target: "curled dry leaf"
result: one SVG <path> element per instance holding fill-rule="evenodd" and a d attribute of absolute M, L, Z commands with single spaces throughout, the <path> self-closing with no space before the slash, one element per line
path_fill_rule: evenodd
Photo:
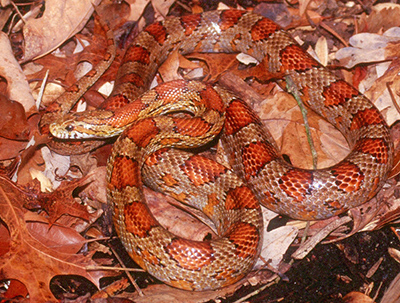
<path fill-rule="evenodd" d="M 28 292 L 24 284 L 20 282 L 17 280 L 10 280 L 7 291 L 3 294 L 2 295 L 3 298 L 8 299 L 13 299 L 17 297 L 21 297 L 22 298 L 27 296 L 28 294 Z"/>
<path fill-rule="evenodd" d="M 392 47 L 398 44 L 400 39 L 400 29 L 396 27 L 388 30 L 381 35 L 372 33 L 362 33 L 352 36 L 349 41 L 352 47 L 341 48 L 336 54 L 336 58 L 347 68 L 351 68 L 358 64 L 363 63 L 378 62 L 386 60 L 393 54 L 390 51 Z"/>
<path fill-rule="evenodd" d="M 371 12 L 369 15 L 365 14 L 360 15 L 359 24 L 359 28 L 364 28 L 368 29 L 368 32 L 375 33 L 387 30 L 389 28 L 394 27 L 400 25 L 398 17 L 400 13 L 400 5 L 396 3 L 384 2 L 386 3 L 379 3 L 371 7 Z"/>
<path fill-rule="evenodd" d="M 274 268 L 276 272 L 280 272 L 280 265 L 282 261 L 285 254 L 294 240 L 296 239 L 298 232 L 298 228 L 291 226 L 284 226 L 277 228 L 270 231 L 264 230 L 264 241 L 262 247 L 261 253 L 261 257 L 256 264 L 254 268 L 263 268 L 268 264 L 267 268 Z M 267 262 L 267 264 L 264 263 Z"/>
<path fill-rule="evenodd" d="M 400 263 L 400 251 L 394 248 L 389 248 L 388 251 L 391 257 L 396 260 L 396 262 Z"/>
<path fill-rule="evenodd" d="M 0 136 L 8 139 L 15 140 L 29 140 L 29 129 L 27 120 L 24 109 L 20 103 L 10 100 L 4 96 L 0 95 L 1 108 L 0 109 Z"/>
<path fill-rule="evenodd" d="M 0 105 L 1 103 L 0 112 L 0 160 L 11 159 L 17 157 L 20 153 L 20 151 L 26 148 L 32 129 L 34 129 L 37 122 L 37 116 L 31 117 L 31 119 L 27 120 L 24 108 L 20 103 L 11 100 L 0 94 Z"/>
<path fill-rule="evenodd" d="M 384 62 L 371 66 L 368 70 L 368 76 L 358 85 L 361 89 L 369 88 L 364 94 L 382 111 L 389 126 L 398 120 L 398 112 L 392 102 L 399 102 L 397 96 L 400 85 L 400 81 L 398 75 L 400 71 L 400 66 L 398 60 L 388 61 L 398 57 L 398 50 L 400 43 L 400 27 L 388 29 L 383 35 L 368 33 L 363 33 L 355 35 L 349 39 L 352 47 L 342 48 L 336 53 L 336 57 L 345 67 L 350 68 L 356 65 L 384 61 Z M 390 87 L 391 91 L 387 88 Z"/>
<path fill-rule="evenodd" d="M 27 201 L 31 202 L 30 205 L 35 208 L 40 208 L 46 211 L 49 216 L 49 222 L 52 224 L 58 220 L 62 215 L 67 214 L 71 216 L 78 217 L 86 221 L 89 221 L 89 214 L 85 206 L 77 203 L 71 193 L 79 186 L 84 186 L 86 179 L 81 179 L 68 182 L 62 182 L 60 186 L 55 191 L 48 193 L 40 192 L 40 185 L 35 182 L 33 184 L 29 189 L 29 193 L 27 192 L 25 197 Z"/>
<path fill-rule="evenodd" d="M 6 79 L 8 85 L 7 89 L 8 93 L 8 98 L 12 100 L 18 101 L 23 107 L 28 116 L 36 111 L 35 101 L 33 98 L 27 81 L 25 75 L 24 75 L 20 66 L 16 60 L 12 51 L 8 37 L 6 34 L 1 32 L 0 35 L 0 75 Z"/>
<path fill-rule="evenodd" d="M 163 284 L 150 285 L 145 289 L 143 289 L 144 296 L 140 296 L 137 291 L 129 296 L 129 299 L 136 303 L 160 302 L 167 303 L 180 303 L 182 302 L 189 303 L 210 302 L 208 301 L 218 300 L 218 298 L 226 297 L 233 294 L 241 284 L 236 283 L 225 288 L 213 291 L 192 292 L 173 288 L 167 285 Z"/>
<path fill-rule="evenodd" d="M 36 111 L 36 106 L 29 87 L 27 80 L 13 54 L 8 37 L 4 33 L 0 33 L 0 64 L 0 76 L 6 80 L 7 84 L 7 91 L 8 99 L 4 96 L 0 97 L 1 106 L 0 113 L 0 160 L 15 158 L 27 145 L 31 131 L 34 129 L 37 122 L 37 115 L 33 115 Z M 30 116 L 29 120 L 26 119 Z"/>
<path fill-rule="evenodd" d="M 349 303 L 373 303 L 374 301 L 374 300 L 365 294 L 358 292 L 354 292 L 351 292 L 344 297 L 343 300 L 344 302 Z"/>

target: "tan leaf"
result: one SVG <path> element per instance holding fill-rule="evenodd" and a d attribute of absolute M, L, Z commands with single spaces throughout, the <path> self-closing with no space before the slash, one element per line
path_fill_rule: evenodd
<path fill-rule="evenodd" d="M 28 20 L 23 29 L 25 40 L 25 54 L 24 61 L 28 61 L 34 58 L 42 56 L 50 52 L 55 49 L 64 42 L 82 29 L 93 12 L 94 8 L 100 1 L 80 0 L 61 1 L 55 0 L 50 0 L 46 2 L 46 7 L 42 17 Z"/>
<path fill-rule="evenodd" d="M 8 36 L 2 32 L 0 35 L 0 75 L 6 79 L 7 83 L 7 97 L 12 100 L 18 101 L 24 107 L 25 111 L 29 115 L 36 112 L 35 100 L 33 98 L 27 80 L 13 54 Z"/>

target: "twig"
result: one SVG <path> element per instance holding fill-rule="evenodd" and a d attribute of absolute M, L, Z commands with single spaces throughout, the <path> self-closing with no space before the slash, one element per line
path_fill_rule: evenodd
<path fill-rule="evenodd" d="M 9 2 L 11 3 L 11 4 L 14 8 L 16 12 L 19 16 L 24 24 L 25 23 L 26 23 L 24 16 L 22 15 L 17 6 L 14 2 L 14 1 Z"/>
<path fill-rule="evenodd" d="M 234 302 L 232 303 L 239 303 L 243 302 L 252 297 L 260 293 L 268 287 L 273 286 L 271 285 L 277 284 L 277 281 L 275 281 L 280 279 L 277 279 L 272 282 L 264 285 L 254 291 Z"/>
<path fill-rule="evenodd" d="M 129 270 L 126 269 L 125 272 L 128 278 L 136 290 L 138 292 L 139 296 L 144 296 L 144 294 L 133 278 L 129 271 Z M 112 247 L 110 247 L 113 253 L 116 257 L 121 265 L 122 266 L 125 268 L 123 261 L 121 260 L 119 256 L 116 252 Z"/>
<path fill-rule="evenodd" d="M 301 93 L 300 93 L 298 88 L 292 79 L 290 75 L 287 75 L 285 78 L 287 86 L 287 91 L 293 95 L 297 102 L 303 117 L 304 125 L 307 137 L 308 142 L 310 147 L 313 163 L 313 168 L 315 169 L 317 168 L 318 156 L 313 142 L 307 117 L 307 110 L 301 98 Z"/>
<path fill-rule="evenodd" d="M 146 272 L 142 269 L 132 268 L 121 267 L 109 266 L 99 266 L 95 265 L 97 266 L 88 266 L 84 268 L 87 270 L 106 270 L 121 271 L 138 272 Z"/>
<path fill-rule="evenodd" d="M 395 107 L 397 112 L 400 113 L 400 107 L 396 99 L 391 86 L 393 83 L 393 81 L 389 81 L 391 82 L 387 82 L 386 85 L 387 88 L 390 96 L 392 100 L 392 102 Z"/>
<path fill-rule="evenodd" d="M 352 220 L 351 218 L 346 216 L 333 221 L 324 228 L 318 232 L 312 237 L 305 242 L 293 253 L 291 257 L 295 259 L 302 259 L 319 243 L 333 231 L 340 226 L 345 224 L 351 221 Z"/>

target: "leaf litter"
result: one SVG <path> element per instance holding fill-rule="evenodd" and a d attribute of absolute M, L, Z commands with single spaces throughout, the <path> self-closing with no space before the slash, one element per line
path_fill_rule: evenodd
<path fill-rule="evenodd" d="M 99 253 L 105 264 L 117 264 L 111 258 L 111 252 L 88 242 L 88 235 L 94 235 L 102 239 L 109 236 L 110 228 L 109 211 L 105 202 L 105 155 L 109 151 L 109 147 L 79 160 L 64 156 L 59 158 L 62 163 L 63 171 L 55 165 L 49 170 L 41 168 L 50 164 L 48 157 L 34 157 L 35 161 L 23 159 L 17 175 L 18 184 L 14 184 L 5 177 L 0 178 L 0 216 L 1 220 L 0 239 L 4 251 L 0 258 L 1 279 L 10 281 L 7 296 L 12 298 L 11 291 L 16 289 L 16 296 L 29 296 L 32 302 L 56 301 L 55 295 L 50 289 L 51 279 L 60 275 L 82 276 L 99 288 L 101 278 L 110 278 L 110 272 L 85 269 L 98 267 L 92 256 Z M 254 302 L 264 302 L 268 297 L 262 290 L 267 285 L 265 292 L 287 302 L 301 302 L 302 298 L 285 292 L 293 279 L 299 284 L 309 279 L 304 268 L 300 275 L 297 270 L 304 263 L 311 265 L 325 264 L 316 253 L 325 248 L 327 252 L 335 247 L 357 266 L 363 263 L 356 255 L 344 254 L 346 247 L 357 246 L 357 241 L 371 242 L 361 231 L 374 231 L 381 236 L 385 226 L 394 226 L 398 223 L 399 207 L 395 188 L 396 178 L 375 199 L 343 216 L 308 224 L 283 218 L 267 210 L 264 214 L 265 229 L 263 250 L 254 272 L 238 284 L 218 291 L 192 294 L 163 285 L 148 283 L 154 279 L 147 276 L 143 288 L 144 297 L 131 290 L 123 276 L 115 273 L 107 295 L 99 292 L 96 296 L 121 297 L 137 302 L 151 300 L 155 302 L 204 302 L 220 298 L 222 302 L 253 296 Z M 304 132 L 303 121 L 292 97 L 278 87 L 249 80 L 249 74 L 261 77 L 258 66 L 246 70 L 232 55 L 193 54 L 185 58 L 177 54 L 163 65 L 156 82 L 193 75 L 191 69 L 196 68 L 210 80 L 224 79 L 232 82 L 237 93 L 250 96 L 249 101 L 269 128 L 282 150 L 296 166 L 310 168 L 312 161 Z M 86 28 L 76 36 L 79 41 L 86 41 L 78 53 L 71 53 L 69 44 L 64 42 L 81 30 L 93 11 L 93 7 L 82 1 L 74 8 L 65 5 L 65 13 L 58 8 L 59 0 L 47 1 L 42 17 L 29 20 L 24 29 L 26 44 L 24 62 L 36 57 L 43 57 L 32 62 L 37 65 L 27 76 L 35 93 L 48 69 L 51 83 L 61 81 L 66 88 L 76 80 L 75 71 L 78 64 L 87 61 L 93 65 L 100 59 L 104 44 Z M 388 94 L 386 83 L 390 82 L 396 100 L 398 83 L 395 45 L 398 41 L 386 38 L 380 29 L 387 31 L 397 25 L 395 16 L 400 6 L 381 3 L 372 7 L 372 13 L 368 16 L 349 3 L 349 8 L 339 7 L 344 11 L 348 8 L 349 15 L 360 14 L 360 25 L 377 38 L 363 38 L 367 43 L 344 55 L 340 51 L 338 57 L 344 66 L 346 62 L 370 64 L 364 76 L 356 81 L 362 89 L 370 87 L 365 93 L 373 100 L 377 100 L 384 115 L 393 122 L 397 120 L 397 114 L 387 102 Z M 320 15 L 333 9 L 320 1 L 299 1 L 299 6 L 253 4 L 254 10 L 260 12 L 273 11 L 284 21 L 287 28 L 305 28 L 312 41 L 317 35 L 309 25 L 311 21 L 325 29 L 339 28 L 328 24 L 333 17 Z M 336 130 L 311 112 L 308 119 L 318 154 L 318 165 L 325 167 L 342 159 L 348 151 L 347 143 Z M 185 2 L 171 2 L 160 5 L 159 1 L 143 1 L 140 10 L 132 0 L 119 7 L 114 4 L 104 4 L 98 11 L 110 10 L 121 15 L 118 26 L 128 22 L 140 27 L 145 24 L 144 17 L 162 18 L 170 9 L 177 14 L 187 12 Z M 165 199 L 162 195 L 145 191 L 156 216 L 179 232 L 186 231 L 185 236 L 202 238 L 213 231 L 183 212 L 178 212 L 167 203 L 159 202 Z M 324 299 L 344 297 L 354 300 L 361 294 L 371 299 L 373 295 L 382 297 L 384 289 L 374 285 L 370 291 L 365 290 L 372 282 L 370 277 L 350 290 L 345 287 L 323 292 Z M 13 142 L 20 142 L 20 137 L 31 140 L 38 131 L 22 117 L 21 126 L 8 127 L 6 121 L 0 131 Z M 328 36 L 328 41 L 319 41 L 315 51 L 329 64 L 333 53 L 344 45 L 338 46 Z M 378 61 L 387 60 L 389 64 L 376 64 L 370 60 L 373 55 L 364 56 L 375 40 L 384 40 L 385 44 L 377 49 L 384 56 Z M 95 88 L 112 79 L 118 64 L 114 64 Z M 8 97 L 14 92 L 30 92 L 29 88 L 20 89 L 11 86 L 13 77 L 6 75 L 9 88 Z M 22 140 L 23 146 L 12 147 L 13 153 L 1 159 L 14 159 L 28 143 Z M 55 24 L 72 20 L 65 31 L 54 30 Z M 25 109 L 27 121 L 38 115 L 29 105 Z M 399 248 L 396 230 L 391 229 L 390 242 Z M 354 279 L 336 273 L 337 279 L 351 285 Z M 45 91 L 46 104 L 60 92 Z M 385 261 L 377 264 L 376 277 L 390 259 L 385 255 Z M 60 46 L 65 53 L 65 57 L 49 52 Z M 41 191 L 33 176 L 48 184 Z M 134 18 L 126 12 L 126 4 L 136 13 Z M 353 72 L 344 73 L 348 81 L 353 82 Z M 201 11 L 202 7 L 194 2 L 192 11 Z M 338 21 L 354 22 L 355 21 L 340 17 Z M 383 298 L 390 297 L 391 285 Z M 123 29 L 117 27 L 114 32 L 121 34 Z M 303 287 L 301 296 L 307 296 L 307 291 Z M 338 241 L 342 244 L 319 244 Z M 300 259 L 292 265 L 291 258 Z M 218 152 L 209 154 L 214 157 L 218 157 Z M 19 280 L 27 289 L 20 288 Z M 359 257 L 365 252 L 360 248 Z M 225 73 L 229 66 L 233 71 Z M 300 41 L 309 41 L 302 36 Z M 197 61 L 190 64 L 187 59 Z M 237 80 L 237 75 L 245 80 Z M 13 117 L 21 111 L 17 109 Z"/>

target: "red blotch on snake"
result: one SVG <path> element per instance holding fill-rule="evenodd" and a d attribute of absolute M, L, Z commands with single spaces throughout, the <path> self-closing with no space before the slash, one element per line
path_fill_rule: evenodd
<path fill-rule="evenodd" d="M 141 178 L 140 173 L 138 167 L 138 162 L 130 157 L 122 156 L 117 156 L 114 161 L 111 176 L 110 184 L 114 189 L 121 190 L 128 186 L 131 187 L 137 187 L 141 182 Z"/>
<path fill-rule="evenodd" d="M 124 58 L 124 62 L 138 62 L 144 65 L 148 65 L 150 62 L 150 52 L 146 49 L 143 47 L 135 45 L 133 45 L 129 47 L 127 52 L 126 53 Z"/>
<path fill-rule="evenodd" d="M 128 73 L 124 75 L 121 77 L 117 79 L 118 83 L 129 83 L 133 84 L 137 87 L 141 87 L 145 85 L 145 84 L 144 80 L 142 76 L 136 73 Z"/>
<path fill-rule="evenodd" d="M 362 184 L 364 179 L 364 175 L 358 166 L 354 164 L 347 161 L 344 161 L 336 165 L 332 169 L 332 174 L 336 177 L 335 185 L 340 189 L 347 192 L 353 192 L 358 190 Z"/>
<path fill-rule="evenodd" d="M 256 198 L 252 192 L 248 187 L 242 186 L 234 189 L 232 189 L 228 191 L 225 203 L 225 207 L 227 210 L 236 209 L 255 209 L 259 208 L 259 204 Z"/>
<path fill-rule="evenodd" d="M 150 118 L 146 118 L 148 119 L 141 120 L 132 127 L 131 127 L 124 133 L 126 137 L 127 137 L 133 141 L 136 145 L 143 148 L 147 146 L 149 143 L 159 132 L 160 131 L 156 125 L 156 123 Z M 139 129 L 140 131 L 137 130 Z"/>
<path fill-rule="evenodd" d="M 241 158 L 242 156 L 242 161 L 244 169 L 244 176 L 247 181 L 252 177 L 256 176 L 260 171 L 263 168 L 270 162 L 278 157 L 274 148 L 269 144 L 271 143 L 258 141 L 249 144 L 243 148 Z"/>
<path fill-rule="evenodd" d="M 332 83 L 328 86 L 324 88 L 322 95 L 324 96 L 325 100 L 324 102 L 326 107 L 335 106 L 346 103 L 349 99 L 359 95 L 359 92 L 348 84 L 342 80 L 338 80 L 338 81 Z"/>
<path fill-rule="evenodd" d="M 252 39 L 255 41 L 265 40 L 269 38 L 275 32 L 280 29 L 280 27 L 272 21 L 268 19 L 264 18 L 256 22 L 252 27 L 250 32 L 251 32 Z"/>
<path fill-rule="evenodd" d="M 185 135 L 193 137 L 197 137 L 201 136 L 205 134 L 211 129 L 212 125 L 208 123 L 201 118 L 197 117 L 198 118 L 195 117 L 191 118 L 178 118 L 174 119 L 174 128 L 176 132 L 182 135 Z"/>
<path fill-rule="evenodd" d="M 354 150 L 359 151 L 363 153 L 372 155 L 378 163 L 386 164 L 388 162 L 389 156 L 389 149 L 387 144 L 385 140 L 381 138 L 366 138 L 364 139 L 359 141 L 356 145 L 354 149 Z"/>
<path fill-rule="evenodd" d="M 219 176 L 227 171 L 227 168 L 220 164 L 212 160 L 199 155 L 195 155 L 186 160 L 184 164 L 179 167 L 188 177 L 195 186 L 199 186 L 210 182 L 214 182 Z"/>
<path fill-rule="evenodd" d="M 166 29 L 163 25 L 162 22 L 157 22 L 147 26 L 144 30 L 144 31 L 149 33 L 160 45 L 164 44 L 164 43 L 167 38 L 167 33 Z"/>
<path fill-rule="evenodd" d="M 219 26 L 222 31 L 224 31 L 236 25 L 238 20 L 240 19 L 245 12 L 246 11 L 236 10 L 227 10 L 221 12 Z"/>
<path fill-rule="evenodd" d="M 189 15 L 181 17 L 180 22 L 181 20 L 182 27 L 184 28 L 186 37 L 187 36 L 190 36 L 195 30 L 199 25 L 201 21 L 201 15 L 197 14 L 192 14 L 194 15 Z"/>
<path fill-rule="evenodd" d="M 126 97 L 121 94 L 117 94 L 107 99 L 107 101 L 100 106 L 101 109 L 105 109 L 114 111 L 115 110 L 123 107 L 129 103 L 130 102 Z"/>
<path fill-rule="evenodd" d="M 284 48 L 281 52 L 281 72 L 286 71 L 290 71 L 294 70 L 299 71 L 304 71 L 315 67 L 319 67 L 319 63 L 316 61 L 307 53 L 299 46 L 295 44 L 293 44 Z"/>
<path fill-rule="evenodd" d="M 225 132 L 226 136 L 234 134 L 244 127 L 252 123 L 260 124 L 261 123 L 259 119 L 244 101 L 236 99 L 229 104 L 226 110 Z"/>
<path fill-rule="evenodd" d="M 150 214 L 148 209 L 146 205 L 141 202 L 132 202 L 125 205 L 124 209 L 125 223 L 127 231 L 133 234 L 138 237 L 143 238 L 148 236 L 151 229 L 159 225 L 159 224 Z"/>
<path fill-rule="evenodd" d="M 313 181 L 312 172 L 304 170 L 298 169 L 289 169 L 286 173 L 282 175 L 278 182 L 280 187 L 286 194 L 294 199 L 299 202 L 303 201 L 306 197 L 305 198 L 306 194 L 311 194 L 311 190 L 312 190 L 311 186 Z"/>
<path fill-rule="evenodd" d="M 200 91 L 200 95 L 203 103 L 205 104 L 207 108 L 221 112 L 225 109 L 225 105 L 221 97 L 214 89 L 209 86 L 206 87 L 206 88 Z"/>
<path fill-rule="evenodd" d="M 350 130 L 356 130 L 369 125 L 375 125 L 384 123 L 384 121 L 378 109 L 374 108 L 366 108 L 368 109 L 361 110 L 354 114 L 350 128 Z"/>
<path fill-rule="evenodd" d="M 237 256 L 243 258 L 247 258 L 253 256 L 257 254 L 258 245 L 260 238 L 259 232 L 254 225 L 243 222 L 237 222 L 232 226 L 228 232 L 228 237 L 229 241 L 235 245 L 235 251 Z"/>
<path fill-rule="evenodd" d="M 179 266 L 188 270 L 201 270 L 202 267 L 208 265 L 215 260 L 214 255 L 213 256 L 214 251 L 209 242 L 200 242 L 192 241 L 180 238 L 175 238 L 165 247 L 165 251 L 169 254 L 172 259 L 176 261 Z"/>

